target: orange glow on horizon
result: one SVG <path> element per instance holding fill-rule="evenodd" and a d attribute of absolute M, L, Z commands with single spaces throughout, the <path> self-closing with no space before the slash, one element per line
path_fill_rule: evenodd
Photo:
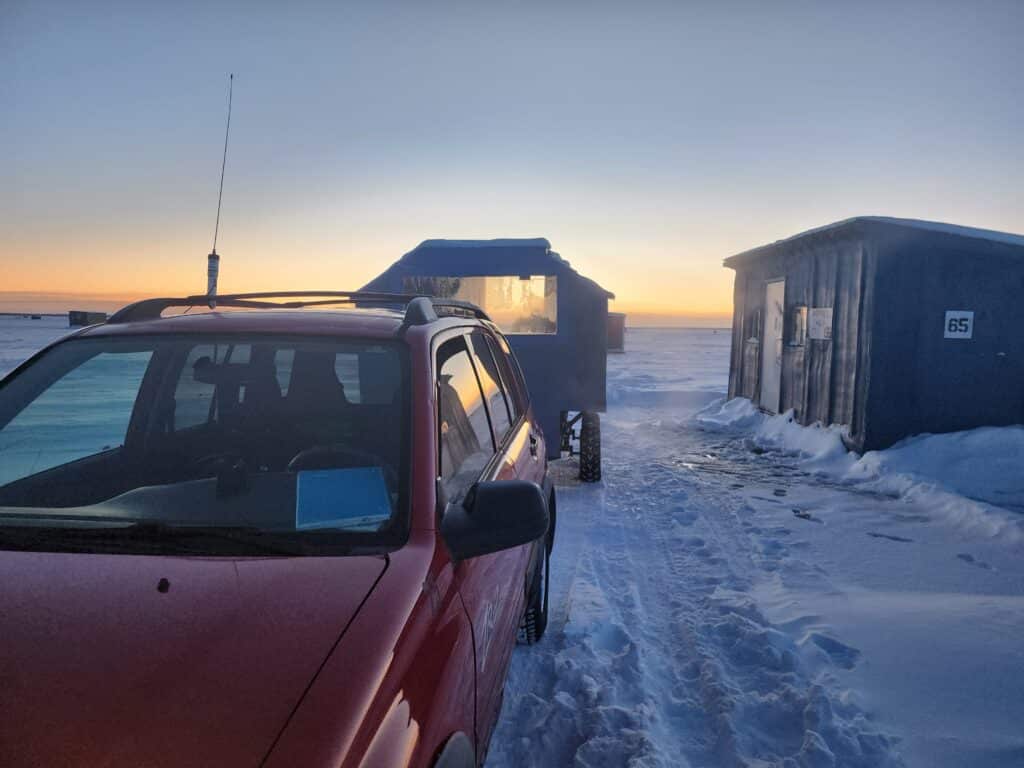
<path fill-rule="evenodd" d="M 196 238 L 184 233 L 178 239 L 142 240 L 143 247 L 128 247 L 126 243 L 83 238 L 62 248 L 49 241 L 46 251 L 22 244 L 0 250 L 3 278 L 0 284 L 0 311 L 12 311 L 12 293 L 23 294 L 13 311 L 32 308 L 28 295 L 46 295 L 59 304 L 62 294 L 69 302 L 116 306 L 149 296 L 198 294 L 205 291 L 206 253 L 196 247 Z M 640 318 L 695 319 L 712 322 L 723 321 L 731 315 L 732 271 L 722 268 L 719 254 L 696 266 L 671 263 L 664 253 L 633 254 L 628 264 L 615 253 L 606 253 L 586 242 L 573 249 L 552 238 L 553 247 L 569 259 L 575 269 L 617 294 L 609 309 Z M 306 245 L 301 254 L 292 254 L 278 243 L 234 242 L 221 248 L 220 293 L 272 290 L 357 289 L 372 279 L 419 242 L 418 238 L 401 236 L 382 242 L 360 243 L 335 252 L 319 243 Z M 643 271 L 635 269 L 636 262 L 645 262 Z"/>

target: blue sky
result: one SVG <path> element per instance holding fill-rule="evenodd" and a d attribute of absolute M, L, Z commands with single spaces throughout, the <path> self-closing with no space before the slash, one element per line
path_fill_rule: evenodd
<path fill-rule="evenodd" d="M 251 3 L 247 4 L 21 3 L 0 1 L 2 187 L 0 191 L 0 290 L 136 294 L 201 289 L 214 218 L 228 74 L 237 75 L 220 249 L 224 255 L 222 288 L 347 287 L 360 284 L 427 237 L 543 236 L 584 272 L 616 292 L 625 310 L 701 317 L 729 311 L 732 275 L 720 260 L 736 251 L 851 215 L 876 213 L 1024 232 L 1024 2 L 921 3 Z"/>

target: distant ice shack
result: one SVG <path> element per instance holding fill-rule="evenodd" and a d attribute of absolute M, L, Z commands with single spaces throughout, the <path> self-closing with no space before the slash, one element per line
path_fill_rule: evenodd
<path fill-rule="evenodd" d="M 858 451 L 881 449 L 913 434 L 957 431 L 981 426 L 1024 423 L 1024 236 L 937 223 L 878 217 L 858 217 L 835 223 L 732 256 L 723 263 L 736 271 L 729 397 L 747 396 L 769 412 L 793 410 L 799 423 L 841 424 L 849 428 L 848 445 Z"/>
<path fill-rule="evenodd" d="M 606 406 L 606 383 L 608 303 L 615 296 L 576 271 L 552 249 L 547 239 L 426 240 L 366 286 L 365 290 L 424 294 L 466 300 L 481 306 L 509 338 L 528 383 L 533 407 L 545 434 L 551 458 L 557 458 L 562 442 L 560 436 L 573 428 L 565 419 L 567 412 L 586 413 L 582 430 L 588 430 Z M 581 455 L 588 448 L 581 438 Z M 597 477 L 599 473 L 599 442 Z"/>

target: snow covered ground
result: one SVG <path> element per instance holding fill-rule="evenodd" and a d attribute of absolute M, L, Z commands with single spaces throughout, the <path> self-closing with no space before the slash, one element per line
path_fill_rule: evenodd
<path fill-rule="evenodd" d="M 68 327 L 67 316 L 44 316 L 36 320 L 18 315 L 0 315 L 0 378 L 41 348 L 73 330 Z"/>
<path fill-rule="evenodd" d="M 709 330 L 630 330 L 626 354 L 609 357 L 609 411 L 604 419 L 605 482 L 590 487 L 573 482 L 570 462 L 559 462 L 559 526 L 552 569 L 551 624 L 541 645 L 517 649 L 487 768 L 566 766 L 780 766 L 791 768 L 903 766 L 1024 766 L 1024 472 L 1024 428 L 984 429 L 953 435 L 920 437 L 864 458 L 845 453 L 835 430 L 802 428 L 783 417 L 765 417 L 744 400 L 724 403 L 730 336 Z M 0 375 L 67 330 L 65 318 L 0 317 Z"/>
<path fill-rule="evenodd" d="M 729 335 L 723 332 L 630 330 L 625 355 L 609 357 L 609 411 L 603 420 L 605 475 L 601 485 L 560 487 L 558 534 L 552 572 L 552 622 L 540 646 L 518 649 L 487 767 L 543 766 L 1024 766 L 1024 478 L 1024 428 L 1010 428 L 922 438 L 861 458 L 844 452 L 835 430 L 802 428 L 781 417 L 766 418 L 744 401 L 720 402 L 727 382 Z"/>

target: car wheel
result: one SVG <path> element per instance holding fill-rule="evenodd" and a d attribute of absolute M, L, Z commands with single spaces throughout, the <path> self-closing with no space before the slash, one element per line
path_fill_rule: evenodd
<path fill-rule="evenodd" d="M 460 732 L 451 737 L 438 757 L 433 768 L 476 768 L 476 757 L 471 742 L 464 734 Z"/>
<path fill-rule="evenodd" d="M 580 460 L 579 479 L 584 482 L 597 482 L 601 480 L 601 443 L 600 420 L 598 413 L 584 412 L 581 419 L 580 442 Z"/>
<path fill-rule="evenodd" d="M 520 633 L 521 638 L 525 644 L 536 644 L 543 636 L 546 629 L 548 618 L 548 586 L 550 551 L 546 539 L 538 558 L 528 605 L 523 620 Z"/>

